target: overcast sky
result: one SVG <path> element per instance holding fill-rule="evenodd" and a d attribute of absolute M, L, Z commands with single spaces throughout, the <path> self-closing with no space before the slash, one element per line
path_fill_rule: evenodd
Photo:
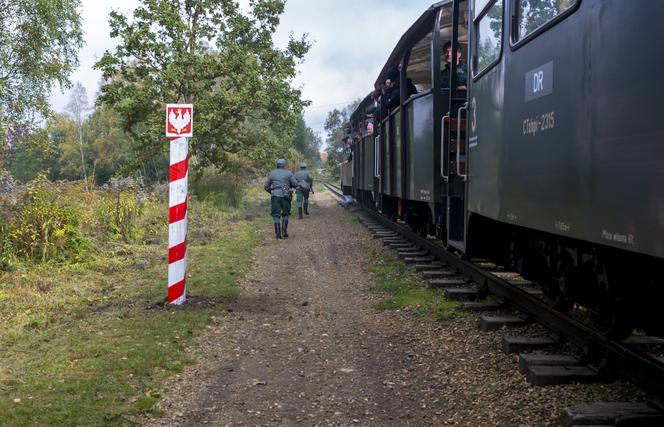
<path fill-rule="evenodd" d="M 307 32 L 314 44 L 300 68 L 300 74 L 295 81 L 298 86 L 302 86 L 304 98 L 313 102 L 305 113 L 306 123 L 325 139 L 323 125 L 327 113 L 334 108 L 342 108 L 357 98 L 365 96 L 372 88 L 373 83 L 395 44 L 404 32 L 435 0 L 288 0 L 275 41 L 278 47 L 285 47 L 290 31 L 297 36 Z M 80 81 L 86 88 L 91 101 L 98 89 L 101 74 L 93 69 L 93 65 L 105 50 L 113 48 L 117 42 L 109 37 L 108 14 L 112 9 L 128 13 L 138 4 L 139 0 L 115 0 L 111 3 L 94 0 L 82 0 L 83 25 L 86 44 L 79 53 L 80 66 L 72 77 L 72 82 Z M 69 93 L 61 94 L 58 89 L 51 98 L 55 111 L 63 111 L 68 101 Z M 248 0 L 242 0 L 240 4 L 247 4 Z"/>

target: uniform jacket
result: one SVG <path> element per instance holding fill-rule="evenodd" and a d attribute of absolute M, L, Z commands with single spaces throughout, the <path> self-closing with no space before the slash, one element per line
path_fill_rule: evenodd
<path fill-rule="evenodd" d="M 313 180 L 312 176 L 310 172 L 306 170 L 299 170 L 295 175 L 295 177 L 298 183 L 298 189 L 309 191 L 312 188 L 313 184 Z M 300 183 L 305 182 L 309 185 L 307 186 L 309 187 L 300 184 Z"/>
<path fill-rule="evenodd" d="M 269 173 L 264 186 L 265 191 L 270 192 L 272 196 L 281 197 L 286 197 L 289 195 L 290 189 L 297 186 L 297 181 L 290 170 L 278 168 Z"/>

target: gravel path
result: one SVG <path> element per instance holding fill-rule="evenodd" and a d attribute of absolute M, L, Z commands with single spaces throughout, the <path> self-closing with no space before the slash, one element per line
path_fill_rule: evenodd
<path fill-rule="evenodd" d="M 476 316 L 468 315 L 443 323 L 401 312 L 377 312 L 372 306 L 381 297 L 370 291 L 374 279 L 366 271 L 365 253 L 379 245 L 362 227 L 349 221 L 350 214 L 339 207 L 327 193 L 318 193 L 312 198 L 315 205 L 311 217 L 291 221 L 289 240 L 279 241 L 271 237 L 255 254 L 254 267 L 244 281 L 242 294 L 224 315 L 217 317 L 191 353 L 197 363 L 167 382 L 159 405 L 167 416 L 147 421 L 151 425 L 347 426 L 506 425 L 555 425 L 564 405 L 607 398 L 624 400 L 636 393 L 631 387 L 620 384 L 531 388 L 517 371 L 516 358 L 499 353 L 500 335 L 478 333 Z"/>

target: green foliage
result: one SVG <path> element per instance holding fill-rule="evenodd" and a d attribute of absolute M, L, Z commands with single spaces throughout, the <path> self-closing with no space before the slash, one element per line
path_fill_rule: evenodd
<path fill-rule="evenodd" d="M 67 87 L 69 83 L 68 77 L 78 63 L 77 52 L 83 42 L 78 0 L 4 0 L 0 13 L 0 88 L 0 140 L 5 140 L 7 129 L 13 130 L 30 128 L 33 124 L 50 113 L 48 100 L 53 84 L 57 83 L 62 87 Z"/>
<path fill-rule="evenodd" d="M 112 191 L 105 193 L 95 213 L 96 221 L 102 229 L 113 238 L 122 239 L 127 242 L 135 240 L 142 235 L 136 224 L 136 218 L 142 215 L 144 211 L 144 204 L 137 196 L 135 188 L 129 187 L 127 188 L 117 188 Z"/>
<path fill-rule="evenodd" d="M 38 262 L 45 262 L 57 259 L 79 260 L 81 255 L 88 248 L 88 243 L 79 230 L 79 215 L 72 207 L 64 203 L 52 186 L 45 179 L 40 178 L 32 185 L 19 203 L 17 217 L 5 227 L 5 248 L 8 255 L 12 254 L 18 258 L 26 259 Z"/>
<path fill-rule="evenodd" d="M 219 0 L 144 0 L 130 18 L 114 11 L 110 18 L 111 36 L 121 41 L 114 52 L 107 51 L 95 66 L 102 71 L 106 81 L 98 102 L 111 106 L 121 115 L 124 128 L 131 136 L 136 154 L 133 159 L 135 168 L 162 153 L 168 146 L 164 137 L 164 104 L 171 102 L 190 102 L 195 104 L 195 131 L 191 143 L 191 151 L 201 166 L 215 165 L 225 169 L 234 167 L 238 160 L 257 166 L 264 166 L 288 149 L 296 122 L 304 104 L 300 91 L 290 86 L 297 67 L 310 47 L 306 37 L 291 40 L 285 50 L 274 48 L 272 37 L 284 8 L 284 0 L 257 0 L 250 2 L 251 9 L 248 15 L 244 15 L 235 1 Z"/>
<path fill-rule="evenodd" d="M 209 168 L 198 174 L 191 187 L 193 193 L 199 201 L 210 204 L 218 208 L 238 208 L 241 204 L 246 190 L 249 185 L 248 180 L 239 173 L 227 173 L 220 172 L 214 168 Z"/>
<path fill-rule="evenodd" d="M 338 165 L 347 159 L 349 152 L 349 148 L 345 142 L 347 135 L 347 128 L 349 125 L 349 120 L 352 113 L 362 100 L 358 99 L 341 110 L 335 109 L 329 112 L 325 122 L 324 128 L 327 133 L 327 147 L 326 151 L 327 155 L 327 164 L 333 167 L 331 171 L 333 175 L 338 171 Z"/>
<path fill-rule="evenodd" d="M 54 159 L 58 159 L 59 153 L 57 147 L 50 141 L 46 130 L 37 130 L 24 138 L 18 143 L 14 145 L 6 157 L 6 162 L 7 168 L 14 178 L 21 182 L 28 182 L 37 178 L 42 173 L 47 171 L 50 177 L 54 167 L 57 171 L 58 166 Z"/>
<path fill-rule="evenodd" d="M 293 147 L 301 154 L 302 158 L 301 160 L 305 161 L 312 167 L 320 162 L 320 150 L 322 143 L 320 136 L 307 126 L 302 115 L 298 119 L 294 134 Z"/>
<path fill-rule="evenodd" d="M 122 130 L 120 118 L 117 113 L 103 106 L 94 111 L 79 127 L 75 120 L 64 114 L 54 114 L 47 120 L 47 129 L 34 131 L 22 139 L 7 154 L 7 167 L 14 177 L 22 182 L 28 182 L 36 178 L 39 173 L 48 171 L 49 178 L 53 180 L 78 180 L 85 176 L 85 169 L 91 174 L 97 184 L 107 183 L 113 176 L 127 171 L 125 167 L 133 156 L 130 136 Z M 140 174 L 150 182 L 165 179 L 168 171 L 168 161 L 162 154 L 154 161 L 141 165 Z"/>
<path fill-rule="evenodd" d="M 0 270 L 10 270 L 24 263 L 65 262 L 86 262 L 90 260 L 90 249 L 98 249 L 111 242 L 119 240 L 126 242 L 142 241 L 146 234 L 154 233 L 156 228 L 162 228 L 164 213 L 157 219 L 145 215 L 146 208 L 153 212 L 152 206 L 159 203 L 153 195 L 146 192 L 131 179 L 114 179 L 109 186 L 103 189 L 95 188 L 84 192 L 83 183 L 51 183 L 42 175 L 25 187 L 20 186 L 6 174 L 0 177 L 0 185 L 7 191 L 0 191 L 0 202 L 4 205 L 0 215 Z M 160 193 L 167 195 L 167 190 L 161 189 Z M 162 210 L 167 213 L 167 206 Z"/>
<path fill-rule="evenodd" d="M 83 130 L 85 145 L 90 148 L 86 156 L 91 166 L 92 174 L 97 184 L 103 184 L 109 181 L 112 176 L 124 172 L 124 166 L 128 164 L 132 156 L 131 145 L 131 140 L 128 134 L 122 130 L 120 117 L 117 112 L 102 106 L 95 110 L 85 123 Z M 144 164 L 143 176 L 149 176 L 155 178 Z M 163 164 L 165 171 L 168 165 Z"/>

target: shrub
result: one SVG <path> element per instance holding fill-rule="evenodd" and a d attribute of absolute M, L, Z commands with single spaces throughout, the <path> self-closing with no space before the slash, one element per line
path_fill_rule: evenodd
<path fill-rule="evenodd" d="M 87 241 L 79 230 L 80 217 L 77 211 L 64 200 L 52 184 L 43 177 L 36 179 L 18 201 L 13 218 L 9 218 L 8 224 L 4 226 L 3 241 L 3 258 L 8 259 L 13 256 L 39 262 L 45 262 L 55 259 L 62 259 L 79 260 L 81 255 L 88 247 Z"/>
<path fill-rule="evenodd" d="M 247 186 L 247 180 L 243 178 L 240 173 L 227 173 L 221 174 L 210 171 L 206 171 L 192 183 L 192 191 L 199 201 L 212 204 L 218 208 L 236 208 L 241 205 Z"/>
<path fill-rule="evenodd" d="M 96 216 L 97 222 L 103 230 L 110 234 L 114 238 L 119 238 L 129 242 L 139 237 L 139 229 L 136 225 L 136 219 L 143 214 L 146 197 L 142 193 L 140 187 L 132 178 L 114 179 L 109 182 L 108 190 L 104 194 L 96 212 Z"/>

